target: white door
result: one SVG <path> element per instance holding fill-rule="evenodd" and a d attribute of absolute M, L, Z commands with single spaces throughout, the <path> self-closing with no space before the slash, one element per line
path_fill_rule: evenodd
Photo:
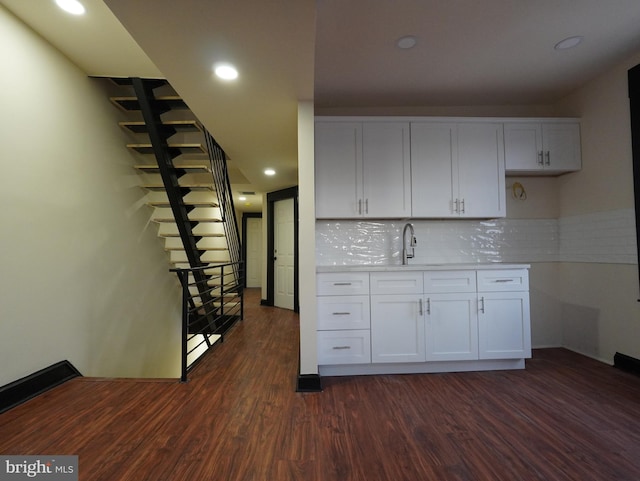
<path fill-rule="evenodd" d="M 422 295 L 380 295 L 371 297 L 371 346 L 372 362 L 377 363 L 410 362 L 422 362 L 426 361 L 425 350 L 425 342 L 424 319 Z"/>
<path fill-rule="evenodd" d="M 453 170 L 454 160 L 457 156 L 456 124 L 424 123 L 411 123 L 411 167 L 412 189 L 412 211 L 414 217 L 451 217 L 453 213 L 454 190 L 453 181 Z"/>
<path fill-rule="evenodd" d="M 363 185 L 362 189 L 363 215 L 369 217 L 406 217 L 411 216 L 411 191 L 410 138 L 409 123 L 403 122 L 385 122 L 381 123 L 364 123 L 362 132 L 363 144 Z"/>
<path fill-rule="evenodd" d="M 530 318 L 529 292 L 479 292 L 478 330 L 479 342 L 479 359 L 514 359 L 531 358 Z"/>
<path fill-rule="evenodd" d="M 425 295 L 426 355 L 427 361 L 437 361 L 478 360 L 478 332 L 477 299 L 476 292 L 472 293 L 432 294 Z"/>
<path fill-rule="evenodd" d="M 274 306 L 293 310 L 294 308 L 294 234 L 294 199 L 290 198 L 274 202 Z"/>
<path fill-rule="evenodd" d="M 246 219 L 246 230 L 245 234 L 246 250 L 245 268 L 246 270 L 246 287 L 251 288 L 262 287 L 262 219 L 257 217 L 250 217 Z"/>
<path fill-rule="evenodd" d="M 459 188 L 458 196 L 461 216 L 474 218 L 491 217 L 502 217 L 506 216 L 505 197 L 505 175 L 503 129 L 502 124 L 484 123 L 469 123 L 458 125 L 458 169 L 454 172 Z"/>

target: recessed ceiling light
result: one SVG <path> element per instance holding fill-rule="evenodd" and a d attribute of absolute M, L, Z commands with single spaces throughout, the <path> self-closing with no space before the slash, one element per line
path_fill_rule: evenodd
<path fill-rule="evenodd" d="M 264 170 L 264 174 L 268 176 L 272 176 L 276 173 L 274 169 L 268 168 Z"/>
<path fill-rule="evenodd" d="M 235 80 L 238 76 L 238 72 L 236 68 L 232 65 L 227 63 L 221 63 L 214 66 L 214 71 L 217 76 L 221 79 L 226 80 Z"/>
<path fill-rule="evenodd" d="M 572 48 L 580 44 L 583 40 L 583 36 L 573 36 L 565 39 L 557 43 L 554 47 L 554 49 L 559 50 L 563 50 Z"/>
<path fill-rule="evenodd" d="M 397 47 L 401 49 L 410 49 L 414 47 L 417 43 L 417 39 L 415 36 L 409 35 L 408 36 L 404 36 L 398 39 L 396 43 Z"/>
<path fill-rule="evenodd" d="M 241 201 L 245 201 L 248 199 L 244 196 L 240 196 L 239 199 Z"/>
<path fill-rule="evenodd" d="M 85 13 L 85 7 L 77 0 L 56 0 L 56 4 L 62 9 L 71 14 L 76 15 L 81 15 Z"/>

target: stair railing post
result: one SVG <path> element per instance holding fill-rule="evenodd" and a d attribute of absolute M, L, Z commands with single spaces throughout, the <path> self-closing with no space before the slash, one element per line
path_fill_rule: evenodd
<path fill-rule="evenodd" d="M 187 382 L 187 375 L 188 365 L 187 361 L 188 353 L 188 347 L 187 343 L 188 337 L 188 325 L 189 321 L 188 306 L 189 293 L 188 284 L 188 273 L 182 270 L 177 272 L 182 286 L 182 303 L 181 307 L 182 313 L 182 347 L 181 370 L 181 382 Z"/>

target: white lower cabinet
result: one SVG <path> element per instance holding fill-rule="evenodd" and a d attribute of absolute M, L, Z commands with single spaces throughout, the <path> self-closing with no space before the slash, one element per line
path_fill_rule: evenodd
<path fill-rule="evenodd" d="M 479 297 L 478 332 L 479 336 L 479 359 L 515 359 L 531 357 L 529 292 L 480 292 Z"/>
<path fill-rule="evenodd" d="M 450 370 L 508 369 L 524 367 L 524 359 L 531 357 L 528 266 L 515 265 L 505 269 L 487 268 L 439 270 L 400 270 L 387 272 L 318 274 L 318 365 L 369 365 L 369 367 L 354 367 L 350 373 L 418 372 L 440 372 Z"/>
<path fill-rule="evenodd" d="M 367 328 L 366 330 L 343 330 L 321 331 L 317 332 L 318 338 L 318 364 L 322 365 L 341 364 L 359 364 L 371 362 L 371 345 L 370 332 Z"/>
<path fill-rule="evenodd" d="M 394 295 L 371 295 L 371 327 L 372 363 L 423 362 L 426 360 L 425 349 L 424 312 L 422 295 L 411 294 L 407 295 Z"/>
<path fill-rule="evenodd" d="M 432 361 L 473 360 L 478 359 L 478 329 L 477 300 L 476 293 L 453 293 L 451 294 L 427 294 L 425 299 L 426 323 L 426 361 Z"/>
<path fill-rule="evenodd" d="M 349 273 L 321 273 L 317 275 L 317 329 L 318 363 L 322 365 L 343 364 L 367 364 L 371 362 L 369 274 L 361 272 Z"/>

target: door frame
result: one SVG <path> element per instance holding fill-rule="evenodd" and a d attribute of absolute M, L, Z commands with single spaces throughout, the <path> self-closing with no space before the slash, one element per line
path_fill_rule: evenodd
<path fill-rule="evenodd" d="M 299 294 L 298 289 L 299 285 L 298 262 L 299 246 L 298 223 L 299 210 L 298 203 L 298 186 L 293 187 L 273 192 L 267 194 L 267 247 L 266 251 L 267 255 L 267 299 L 262 302 L 265 305 L 274 306 L 274 292 L 275 286 L 274 279 L 275 275 L 274 250 L 275 246 L 274 237 L 275 233 L 274 218 L 274 206 L 275 202 L 292 198 L 294 206 L 293 220 L 294 224 L 294 311 L 299 313 Z"/>
<path fill-rule="evenodd" d="M 244 260 L 244 264 L 243 268 L 244 270 L 243 283 L 243 287 L 246 288 L 247 286 L 247 264 L 246 266 L 247 258 L 247 219 L 252 218 L 258 218 L 262 219 L 263 215 L 260 213 L 244 212 L 242 216 L 242 236 L 243 242 L 241 243 L 242 253 L 242 259 Z"/>

